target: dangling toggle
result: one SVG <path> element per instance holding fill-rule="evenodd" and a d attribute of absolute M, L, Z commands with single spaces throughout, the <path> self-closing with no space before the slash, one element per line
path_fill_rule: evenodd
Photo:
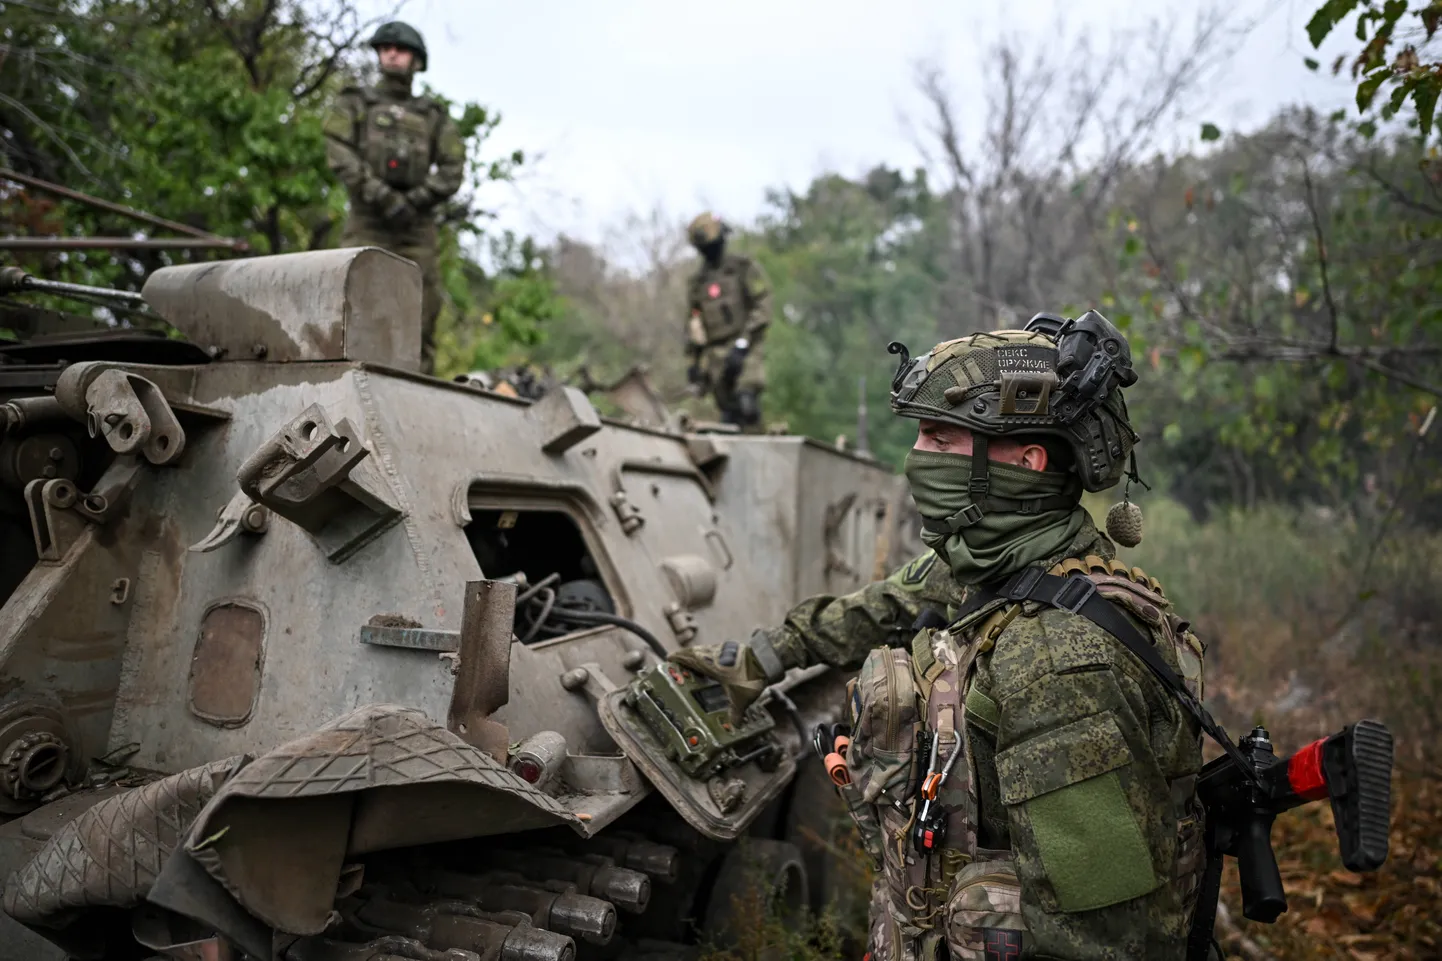
<path fill-rule="evenodd" d="M 1123 501 L 1112 505 L 1107 514 L 1105 526 L 1107 534 L 1119 545 L 1126 548 L 1136 547 L 1141 541 L 1143 536 L 1143 515 L 1140 507 L 1129 500 L 1130 485 L 1135 481 L 1150 491 L 1149 486 L 1139 477 L 1134 449 L 1131 455 Z"/>

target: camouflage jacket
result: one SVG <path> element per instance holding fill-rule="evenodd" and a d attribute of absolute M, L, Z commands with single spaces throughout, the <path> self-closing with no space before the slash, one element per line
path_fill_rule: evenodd
<path fill-rule="evenodd" d="M 1026 933 L 1021 958 L 1090 959 L 1182 958 L 1201 864 L 1201 815 L 1194 784 L 1201 764 L 1200 732 L 1169 691 L 1117 641 L 1086 618 L 1027 601 L 977 655 L 966 702 L 968 746 L 974 760 L 977 845 L 1014 853 Z M 927 608 L 950 618 L 966 593 L 939 558 L 927 553 L 886 579 L 843 597 L 815 597 L 799 604 L 769 638 L 787 666 L 821 662 L 857 668 L 875 646 L 903 646 L 913 638 L 912 622 Z M 1162 629 L 1131 615 L 1173 668 L 1200 687 L 1201 646 L 1178 618 L 1169 622 L 1196 657 L 1161 642 Z M 1113 557 L 1110 541 L 1088 521 L 1068 550 L 1044 563 L 1049 569 L 1067 558 Z"/>
<path fill-rule="evenodd" d="M 769 283 L 762 269 L 748 256 L 727 252 L 718 266 L 712 267 L 704 262 L 688 281 L 688 305 L 690 317 L 699 323 L 705 341 L 704 345 L 697 343 L 694 328 L 689 334 L 694 346 L 709 346 L 727 343 L 744 335 L 753 341 L 759 340 L 771 318 Z"/>
<path fill-rule="evenodd" d="M 378 87 L 346 87 L 324 122 L 328 165 L 349 192 L 353 214 L 377 220 L 397 194 L 405 195 L 415 210 L 423 213 L 458 191 L 464 179 L 465 150 L 456 126 L 443 105 L 433 99 L 411 95 L 408 84 L 385 78 Z"/>

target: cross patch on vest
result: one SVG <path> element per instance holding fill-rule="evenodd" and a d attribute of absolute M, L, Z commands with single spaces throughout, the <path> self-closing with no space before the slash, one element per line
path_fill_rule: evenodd
<path fill-rule="evenodd" d="M 1022 931 L 1008 929 L 981 928 L 984 939 L 984 956 L 987 961 L 1020 961 L 1022 946 Z"/>

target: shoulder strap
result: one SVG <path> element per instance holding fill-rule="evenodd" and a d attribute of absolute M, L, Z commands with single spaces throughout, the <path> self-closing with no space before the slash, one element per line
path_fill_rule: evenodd
<path fill-rule="evenodd" d="M 379 102 L 379 95 L 373 87 L 365 86 L 349 86 L 342 91 L 342 95 L 351 94 L 355 95 L 360 101 L 362 108 L 358 116 L 353 116 L 352 141 L 360 148 L 364 150 L 366 146 L 366 135 L 369 128 L 369 110 Z"/>
<path fill-rule="evenodd" d="M 987 586 L 969 587 L 963 601 L 957 608 L 946 628 L 950 631 L 962 629 L 971 623 L 977 616 L 987 612 L 988 605 L 992 605 L 991 609 L 1001 606 L 1007 600 L 1004 596 Z"/>
<path fill-rule="evenodd" d="M 1225 730 L 1190 693 L 1179 676 L 1161 658 L 1151 640 L 1119 609 L 1097 591 L 1096 585 L 1087 577 L 1064 577 L 1045 573 L 1041 568 L 1028 568 L 1014 574 L 995 588 L 987 587 L 977 592 L 1014 601 L 1034 601 L 1085 617 L 1117 640 L 1143 663 L 1212 739 L 1236 762 L 1239 768 L 1260 784 L 1260 780 Z"/>

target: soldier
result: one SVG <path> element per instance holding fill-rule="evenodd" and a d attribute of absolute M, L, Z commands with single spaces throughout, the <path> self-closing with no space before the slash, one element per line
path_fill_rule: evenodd
<path fill-rule="evenodd" d="M 710 213 L 703 213 L 691 222 L 687 235 L 703 259 L 687 285 L 689 310 L 687 350 L 691 358 L 687 379 L 701 393 L 711 392 L 723 421 L 750 430 L 760 426 L 760 394 L 766 385 L 761 341 L 770 322 L 770 290 L 764 272 L 751 258 L 724 249 L 729 227 Z"/>
<path fill-rule="evenodd" d="M 434 366 L 434 330 L 442 295 L 438 266 L 436 207 L 457 192 L 464 178 L 464 144 L 443 103 L 412 93 L 413 76 L 427 67 L 427 51 L 421 34 L 410 25 L 397 21 L 381 25 L 369 41 L 378 54 L 382 81 L 375 87 L 346 87 L 325 123 L 328 165 L 349 192 L 350 208 L 341 246 L 379 246 L 415 262 L 421 268 L 423 283 L 422 330 L 422 367 L 429 374 Z"/>
<path fill-rule="evenodd" d="M 1079 498 L 1117 483 L 1135 441 L 1120 388 L 1136 382 L 1125 339 L 1093 311 L 1073 322 L 1040 314 L 1025 330 L 981 333 L 940 344 L 919 359 L 904 356 L 893 384 L 893 411 L 921 422 L 905 468 L 930 549 L 888 578 L 845 597 L 813 597 L 794 608 L 779 627 L 755 633 L 749 643 L 678 651 L 672 659 L 721 681 L 736 704 L 746 705 L 787 669 L 819 661 L 861 671 L 848 686 L 851 785 L 842 790 L 879 869 L 870 922 L 872 961 L 1039 958 L 1182 959 L 1205 857 L 1196 779 L 1201 763 L 1199 709 L 1203 649 L 1153 578 L 1116 560 L 1112 539 L 1097 530 Z M 1107 527 L 1124 543 L 1137 541 L 1111 518 Z"/>

